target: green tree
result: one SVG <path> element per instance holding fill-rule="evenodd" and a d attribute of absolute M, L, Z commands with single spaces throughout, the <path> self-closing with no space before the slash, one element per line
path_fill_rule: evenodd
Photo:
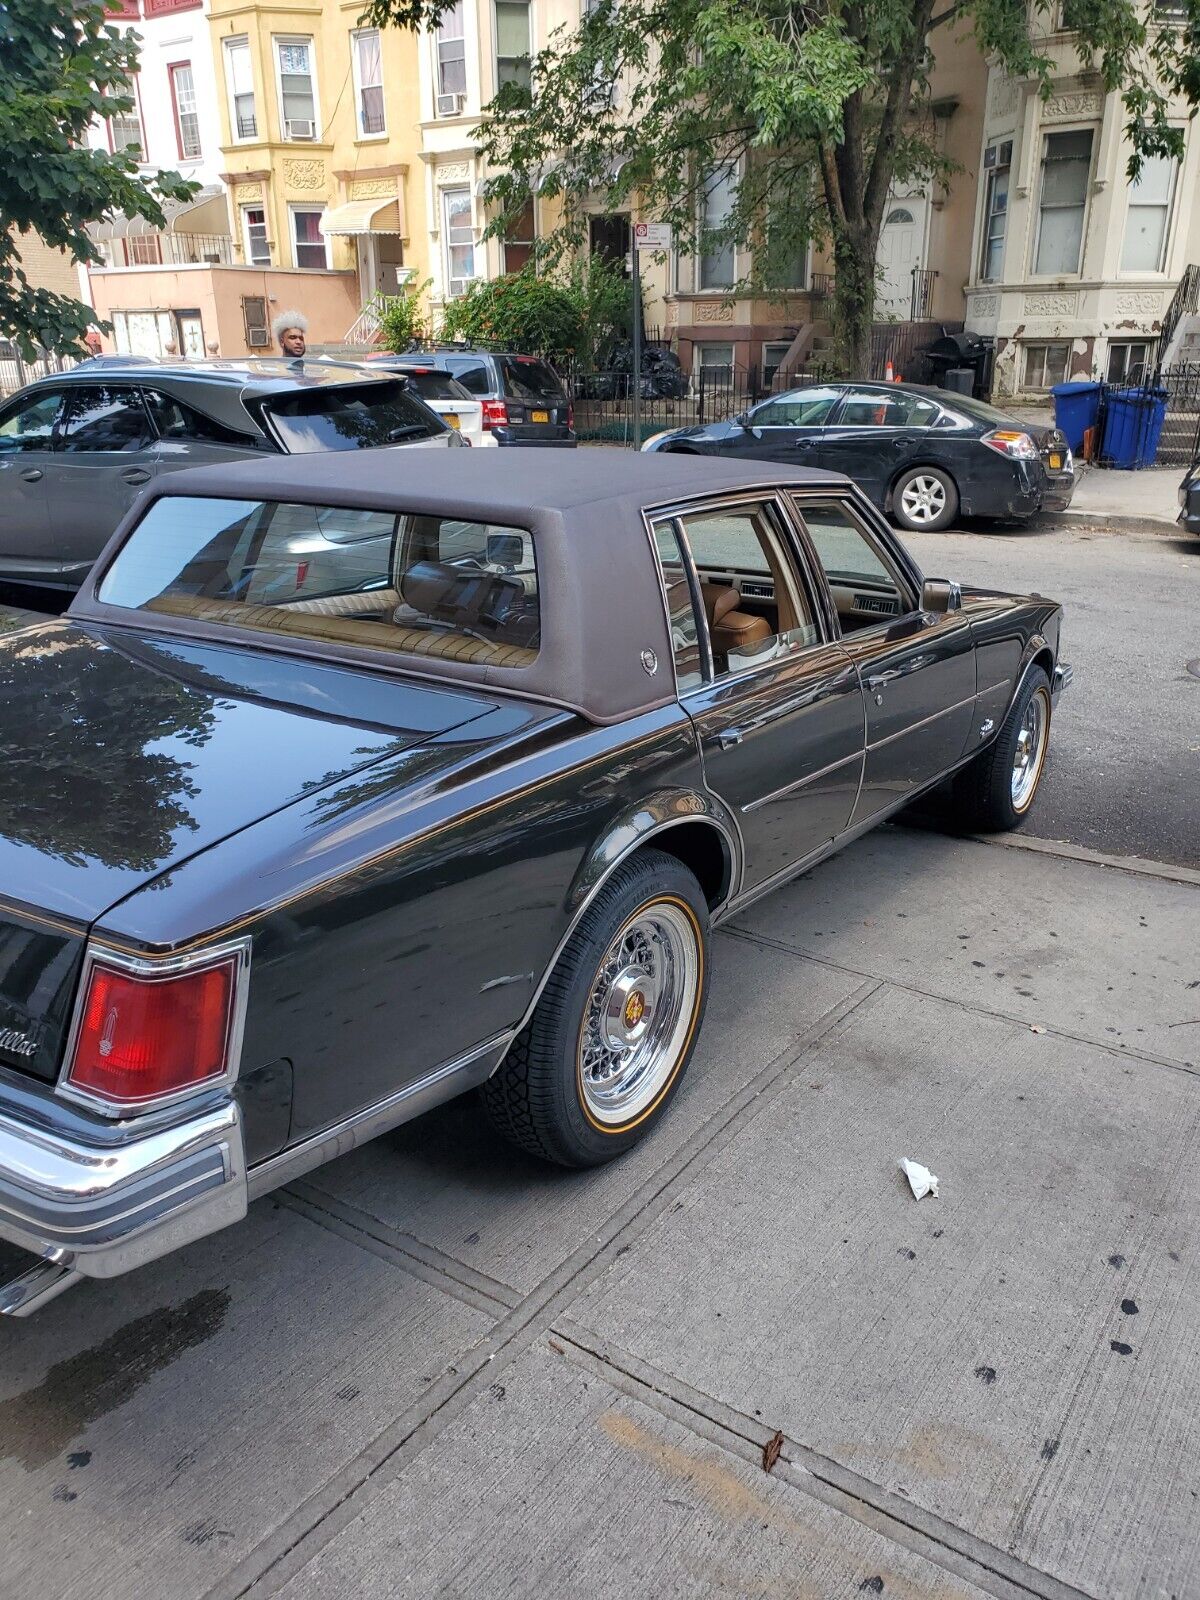
<path fill-rule="evenodd" d="M 835 261 L 835 324 L 851 370 L 866 369 L 875 295 L 877 244 L 890 186 L 947 174 L 930 115 L 930 80 L 941 43 L 965 33 L 1012 75 L 1033 78 L 1048 95 L 1054 67 L 1037 38 L 1049 30 L 1056 0 L 720 0 L 597 0 L 576 29 L 557 33 L 532 64 L 533 97 L 505 88 L 477 132 L 495 178 L 489 190 L 503 212 L 497 232 L 533 191 L 562 201 L 564 219 L 545 249 L 572 247 L 584 234 L 583 198 L 602 193 L 613 210 L 635 201 L 645 214 L 672 223 L 682 248 L 708 252 L 748 238 L 755 246 L 755 276 L 744 286 L 766 291 L 786 286 L 786 265 L 810 237 L 829 241 Z M 1200 0 L 1184 0 L 1182 23 L 1156 22 L 1145 0 L 1065 0 L 1081 67 L 1097 71 L 1106 89 L 1122 92 L 1135 166 L 1147 153 L 1180 153 L 1184 134 L 1169 119 L 1172 94 L 1194 107 L 1200 99 Z M 372 0 L 370 20 L 410 26 L 437 20 L 446 0 Z M 707 208 L 711 226 L 697 228 L 705 199 L 720 190 L 721 205 Z"/>
<path fill-rule="evenodd" d="M 445 339 L 459 339 L 488 348 L 539 354 L 558 360 L 572 357 L 585 367 L 597 364 L 610 349 L 614 339 L 627 336 L 631 327 L 631 287 L 620 270 L 597 255 L 588 260 L 576 259 L 564 270 L 540 271 L 532 264 L 513 274 L 472 283 L 465 294 L 446 303 L 440 332 Z"/>
<path fill-rule="evenodd" d="M 13 0 L 0 6 L 0 337 L 13 339 L 26 357 L 36 356 L 38 346 L 57 351 L 78 348 L 87 329 L 98 324 L 94 312 L 82 302 L 30 284 L 21 263 L 21 235 L 33 230 L 49 245 L 66 249 L 77 263 L 103 260 L 85 228 L 115 209 L 143 216 L 156 226 L 163 225 L 162 199 L 187 199 L 198 187 L 169 172 L 147 180 L 138 174 L 135 151 L 92 150 L 85 143 L 91 122 L 135 109 L 132 80 L 137 68 L 137 40 L 107 23 L 104 4 L 69 0 Z"/>
<path fill-rule="evenodd" d="M 432 283 L 428 278 L 421 283 L 403 287 L 397 296 L 380 297 L 380 342 L 385 349 L 400 354 L 420 346 L 429 336 L 430 328 L 425 297 Z"/>

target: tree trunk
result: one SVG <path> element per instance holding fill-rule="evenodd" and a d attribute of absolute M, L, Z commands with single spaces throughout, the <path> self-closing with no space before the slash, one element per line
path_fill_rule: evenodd
<path fill-rule="evenodd" d="M 877 233 L 868 226 L 856 228 L 836 228 L 834 238 L 834 333 L 849 377 L 862 380 L 870 378 L 871 336 L 875 301 Z"/>

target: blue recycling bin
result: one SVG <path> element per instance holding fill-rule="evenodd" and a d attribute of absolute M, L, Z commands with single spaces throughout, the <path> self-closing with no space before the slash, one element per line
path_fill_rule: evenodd
<path fill-rule="evenodd" d="M 1149 387 L 1127 390 L 1110 389 L 1106 396 L 1103 432 L 1100 454 L 1102 464 L 1113 468 L 1136 469 L 1153 465 L 1165 420 L 1167 393 L 1166 389 Z"/>
<path fill-rule="evenodd" d="M 1053 396 L 1056 426 L 1064 434 L 1071 449 L 1077 455 L 1082 454 L 1085 430 L 1096 427 L 1099 418 L 1103 386 L 1100 382 L 1076 381 L 1053 386 L 1051 392 Z"/>

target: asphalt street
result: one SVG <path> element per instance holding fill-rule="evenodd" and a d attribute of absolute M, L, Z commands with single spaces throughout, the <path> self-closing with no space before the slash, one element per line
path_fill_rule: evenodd
<path fill-rule="evenodd" d="M 1062 601 L 1065 613 L 1061 649 L 1076 671 L 1072 688 L 1061 700 L 1053 727 L 1049 766 L 1025 833 L 1108 853 L 1133 855 L 1193 866 L 1200 865 L 1200 828 L 1195 820 L 1200 777 L 1200 539 L 1152 534 L 1135 535 L 1032 528 L 1020 531 L 978 531 L 905 536 L 926 574 L 1015 591 L 1034 590 Z"/>

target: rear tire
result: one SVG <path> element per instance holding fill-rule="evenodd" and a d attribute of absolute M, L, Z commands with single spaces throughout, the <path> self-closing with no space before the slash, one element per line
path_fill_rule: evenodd
<path fill-rule="evenodd" d="M 1044 670 L 1038 667 L 1029 672 L 995 740 L 962 770 L 955 783 L 956 819 L 977 831 L 1010 831 L 1021 825 L 1033 806 L 1044 769 L 1048 750 L 1052 712 L 1050 681 Z"/>
<path fill-rule="evenodd" d="M 940 531 L 952 522 L 958 511 L 959 495 L 953 479 L 942 470 L 926 466 L 910 468 L 897 479 L 892 491 L 892 514 L 896 522 L 907 531 L 924 532 Z"/>
<path fill-rule="evenodd" d="M 698 1037 L 707 998 L 708 907 L 696 879 L 672 856 L 647 848 L 619 867 L 599 892 L 560 957 L 533 1015 L 480 1095 L 490 1120 L 504 1137 L 527 1152 L 567 1167 L 587 1167 L 607 1162 L 637 1144 L 661 1118 L 683 1079 Z"/>

